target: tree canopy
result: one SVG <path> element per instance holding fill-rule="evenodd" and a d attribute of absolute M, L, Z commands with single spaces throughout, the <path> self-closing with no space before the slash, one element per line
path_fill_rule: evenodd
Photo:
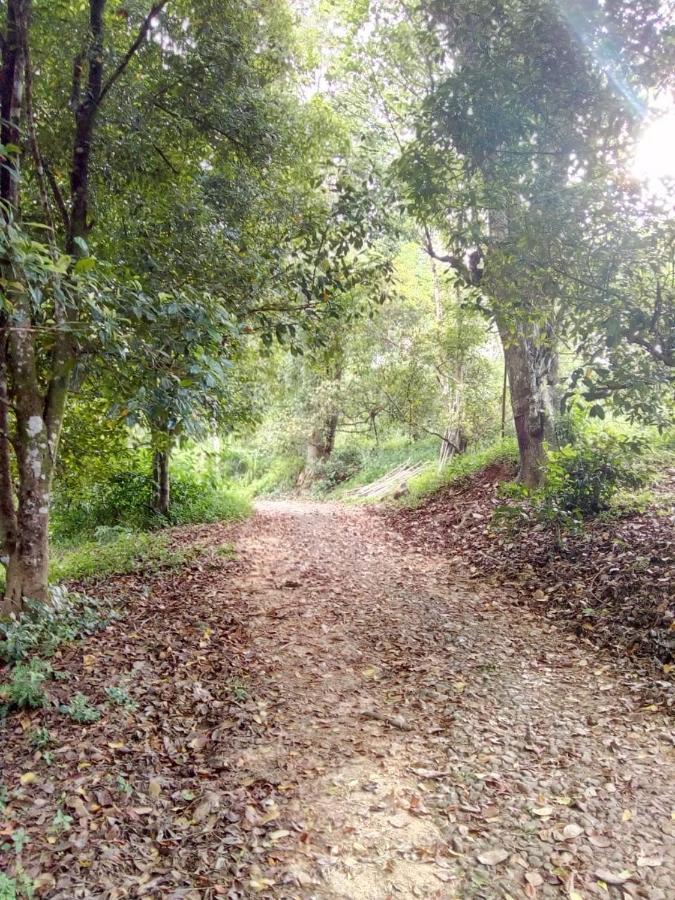
<path fill-rule="evenodd" d="M 656 195 L 631 173 L 631 160 L 646 120 L 672 83 L 672 23 L 658 1 L 555 4 L 549 0 L 315 2 L 199 0 L 140 2 L 9 0 L 4 6 L 2 81 L 0 396 L 0 522 L 8 567 L 6 611 L 19 608 L 25 596 L 46 597 L 49 514 L 61 429 L 71 409 L 127 434 L 137 434 L 153 450 L 158 512 L 168 516 L 170 453 L 182 440 L 249 429 L 286 415 L 305 433 L 307 477 L 330 456 L 341 429 L 378 437 L 378 424 L 441 440 L 441 458 L 507 429 L 500 403 L 509 391 L 523 483 L 540 485 L 559 419 L 576 397 L 587 402 L 591 416 L 614 414 L 664 427 L 673 413 L 673 217 L 663 180 Z"/>

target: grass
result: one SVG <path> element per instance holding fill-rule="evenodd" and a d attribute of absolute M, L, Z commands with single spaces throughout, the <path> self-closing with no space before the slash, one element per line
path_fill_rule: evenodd
<path fill-rule="evenodd" d="M 66 581 L 84 581 L 141 571 L 151 573 L 163 568 L 178 566 L 188 560 L 194 551 L 184 548 L 177 549 L 170 547 L 169 535 L 161 533 L 123 532 L 110 539 L 89 539 L 76 543 L 52 546 L 49 571 L 50 583 L 56 584 Z M 0 590 L 4 589 L 4 567 L 0 567 Z"/>
<path fill-rule="evenodd" d="M 295 488 L 298 479 L 304 467 L 305 462 L 302 457 L 280 457 L 272 461 L 264 473 L 246 484 L 244 489 L 248 497 L 265 496 L 277 496 L 291 491 Z"/>
<path fill-rule="evenodd" d="M 514 440 L 506 439 L 465 454 L 453 457 L 440 472 L 435 466 L 408 480 L 408 494 L 401 500 L 401 505 L 412 507 L 419 505 L 425 498 L 443 488 L 466 478 L 493 464 L 501 462 L 516 465 L 518 458 L 517 448 Z"/>
<path fill-rule="evenodd" d="M 172 548 L 167 533 L 121 532 L 111 540 L 88 540 L 65 547 L 56 546 L 53 550 L 50 565 L 50 581 L 57 583 L 72 580 L 85 580 L 135 572 L 153 573 L 163 568 L 181 565 L 190 557 L 190 550 Z"/>
<path fill-rule="evenodd" d="M 412 443 L 408 441 L 393 441 L 368 450 L 364 453 L 362 465 L 358 472 L 335 489 L 333 496 L 340 497 L 350 490 L 369 484 L 377 480 L 398 466 L 408 463 L 413 464 L 421 462 L 433 462 L 437 460 L 439 442 L 436 436 Z"/>

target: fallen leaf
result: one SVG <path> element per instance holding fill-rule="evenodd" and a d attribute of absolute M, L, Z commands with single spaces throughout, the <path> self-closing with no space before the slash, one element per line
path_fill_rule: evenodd
<path fill-rule="evenodd" d="M 155 779 L 151 779 L 149 783 L 148 789 L 148 793 L 152 798 L 157 798 L 161 795 L 162 791 L 162 786 L 160 782 Z"/>
<path fill-rule="evenodd" d="M 198 805 L 193 814 L 192 817 L 195 822 L 200 822 L 204 819 L 219 807 L 221 800 L 220 794 L 213 792 L 208 792 L 205 796 L 204 800 Z"/>
<path fill-rule="evenodd" d="M 583 832 L 583 827 L 576 823 L 570 823 L 563 828 L 563 835 L 566 840 L 571 840 L 576 838 L 580 836 Z"/>
<path fill-rule="evenodd" d="M 544 880 L 540 873 L 536 871 L 527 871 L 524 876 L 527 883 L 533 887 L 541 886 L 544 882 Z"/>
<path fill-rule="evenodd" d="M 592 833 L 588 835 L 588 839 L 591 844 L 597 848 L 602 849 L 610 847 L 612 842 L 607 836 L 597 833 Z"/>
<path fill-rule="evenodd" d="M 497 848 L 477 854 L 478 861 L 484 865 L 489 866 L 493 866 L 505 861 L 510 856 L 510 852 L 503 848 Z"/>
<path fill-rule="evenodd" d="M 406 827 L 409 823 L 409 819 L 407 815 L 403 813 L 400 813 L 396 815 L 389 818 L 388 821 L 393 827 L 398 828 Z"/>
<path fill-rule="evenodd" d="M 30 771 L 20 776 L 20 783 L 25 786 L 34 783 L 37 779 L 37 773 Z"/>
<path fill-rule="evenodd" d="M 609 885 L 621 885 L 628 881 L 632 878 L 632 874 L 629 870 L 624 870 L 618 873 L 614 873 L 604 869 L 597 869 L 594 874 L 599 879 Z"/>
<path fill-rule="evenodd" d="M 663 860 L 661 857 L 651 856 L 640 856 L 637 861 L 637 867 L 657 867 L 663 864 Z"/>
<path fill-rule="evenodd" d="M 530 809 L 533 814 L 539 817 L 547 817 L 552 815 L 554 811 L 551 806 L 541 806 L 543 807 L 534 808 Z"/>

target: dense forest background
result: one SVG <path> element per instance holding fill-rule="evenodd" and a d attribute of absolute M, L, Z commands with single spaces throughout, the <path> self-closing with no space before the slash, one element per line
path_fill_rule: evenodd
<path fill-rule="evenodd" d="M 0 900 L 153 897 L 171 900 L 467 898 L 672 898 L 675 873 L 671 712 L 675 706 L 675 424 L 675 14 L 666 0 L 0 0 Z"/>
<path fill-rule="evenodd" d="M 536 515 L 558 533 L 617 505 L 639 508 L 672 449 L 675 255 L 671 176 L 662 142 L 672 119 L 672 21 L 662 3 L 436 3 L 431 0 L 352 2 L 171 0 L 127 3 L 11 0 L 3 8 L 0 373 L 0 516 L 7 615 L 49 597 L 49 543 L 54 544 L 53 573 L 75 571 L 100 544 L 121 557 L 166 525 L 245 515 L 251 497 L 285 491 L 413 499 L 496 458 L 517 460 L 517 483 L 508 490 L 506 515 Z"/>

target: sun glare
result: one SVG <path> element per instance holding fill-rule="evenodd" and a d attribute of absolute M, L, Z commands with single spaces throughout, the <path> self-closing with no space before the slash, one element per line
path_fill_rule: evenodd
<path fill-rule="evenodd" d="M 647 125 L 639 140 L 632 168 L 634 173 L 638 178 L 652 183 L 656 183 L 665 178 L 675 178 L 675 109 L 664 114 Z"/>

